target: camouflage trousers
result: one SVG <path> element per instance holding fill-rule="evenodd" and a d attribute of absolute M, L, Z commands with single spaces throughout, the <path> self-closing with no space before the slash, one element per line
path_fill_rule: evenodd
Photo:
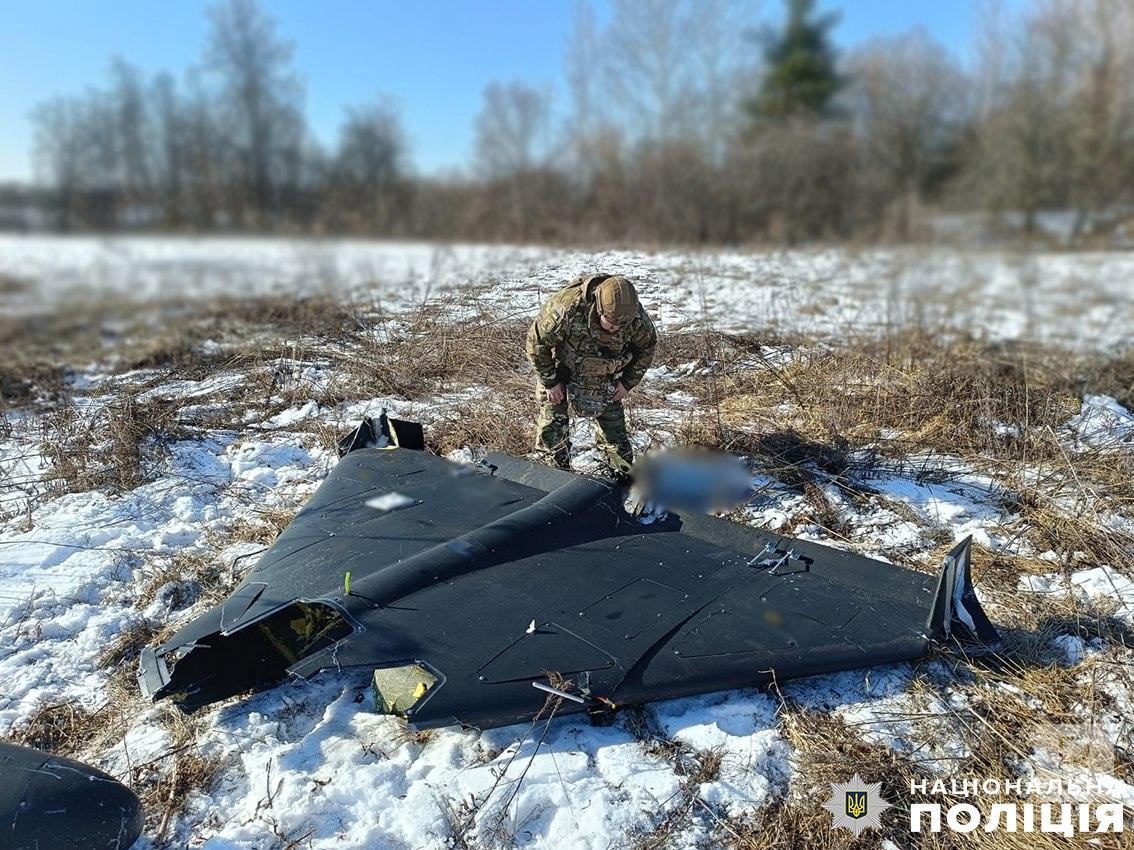
<path fill-rule="evenodd" d="M 555 405 L 548 400 L 546 391 L 542 385 L 537 384 L 536 395 L 538 410 L 536 424 L 536 452 L 543 460 L 563 469 L 569 469 L 570 449 L 570 414 L 568 400 Z M 597 445 L 602 450 L 611 469 L 619 474 L 628 472 L 633 462 L 633 451 L 626 428 L 625 413 L 621 402 L 611 402 L 592 420 Z"/>

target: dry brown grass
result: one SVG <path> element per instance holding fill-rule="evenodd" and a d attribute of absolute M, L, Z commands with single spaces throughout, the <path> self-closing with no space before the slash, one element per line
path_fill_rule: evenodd
<path fill-rule="evenodd" d="M 786 704 L 781 717 L 781 731 L 794 750 L 795 775 L 790 793 L 749 817 L 731 820 L 717 832 L 721 843 L 736 850 L 856 850 L 879 847 L 881 836 L 875 831 L 866 831 L 857 839 L 846 830 L 832 829 L 830 814 L 821 806 L 829 797 L 831 784 L 846 782 L 855 771 L 867 782 L 882 782 L 882 796 L 895 807 L 883 814 L 883 836 L 902 850 L 968 850 L 975 846 L 1006 850 L 1086 846 L 1052 833 L 999 831 L 974 835 L 949 831 L 912 833 L 907 819 L 913 803 L 940 803 L 943 811 L 957 803 L 976 804 L 984 824 L 995 802 L 1039 802 L 1010 797 L 925 795 L 911 791 L 911 782 L 925 780 L 931 785 L 937 777 L 918 768 L 909 758 L 887 747 L 865 742 L 838 718 Z M 1029 735 L 1042 716 L 1012 694 L 976 703 L 967 719 L 971 724 L 966 740 L 973 752 L 958 776 L 979 779 L 1013 777 L 1012 763 L 1028 750 Z M 1091 835 L 1091 846 L 1115 849 L 1126 846 L 1122 834 Z"/>
<path fill-rule="evenodd" d="M 178 432 L 174 408 L 170 403 L 161 400 L 143 401 L 136 395 L 125 395 L 87 417 L 69 407 L 50 424 L 52 430 L 42 444 L 42 450 L 52 464 L 48 479 L 57 493 L 103 490 L 113 493 L 128 491 L 152 479 L 159 469 L 165 446 Z"/>
<path fill-rule="evenodd" d="M 801 439 L 832 446 L 881 442 L 895 454 L 905 454 L 914 449 L 1004 455 L 1028 448 L 1027 439 L 996 432 L 996 422 L 1033 428 L 1058 426 L 1079 408 L 1073 361 L 1056 373 L 1024 367 L 1026 354 L 1006 352 L 1001 347 L 972 341 L 928 340 L 921 335 L 893 336 L 884 344 L 871 339 L 845 340 L 837 344 L 794 346 L 777 355 L 768 355 L 762 339 L 718 334 L 710 347 L 717 362 L 715 373 L 688 380 L 686 387 L 704 402 L 712 415 L 702 423 L 713 442 L 734 447 L 745 435 L 772 427 L 797 432 Z M 1046 352 L 1050 366 L 1064 353 Z"/>
<path fill-rule="evenodd" d="M 216 581 L 216 571 L 210 559 L 197 552 L 181 552 L 169 558 L 161 558 L 142 565 L 139 579 L 136 583 L 134 606 L 142 611 L 153 603 L 161 589 L 172 583 L 182 581 L 188 576 L 198 576 Z"/>
<path fill-rule="evenodd" d="M 97 714 L 84 707 L 75 700 L 46 704 L 36 710 L 27 722 L 12 729 L 11 739 L 19 744 L 49 752 L 70 756 L 80 751 L 87 741 L 90 729 L 95 727 Z"/>
<path fill-rule="evenodd" d="M 139 712 L 142 701 L 131 672 L 121 668 L 108 679 L 104 702 L 93 709 L 73 700 L 60 703 L 51 703 L 41 706 L 27 722 L 12 729 L 9 737 L 16 743 L 53 753 L 82 759 L 102 752 L 122 739 L 129 727 L 130 719 Z"/>
<path fill-rule="evenodd" d="M 945 481 L 957 473 L 935 458 L 959 457 L 969 472 L 987 476 L 1010 512 L 1018 514 L 1018 533 L 1039 551 L 1053 550 L 1063 563 L 1108 564 L 1134 573 L 1134 539 L 1110 521 L 1110 513 L 1134 517 L 1134 461 L 1128 451 L 1116 452 L 1105 446 L 1069 448 L 1060 429 L 1079 409 L 1083 392 L 1107 392 L 1127 398 L 1134 376 L 1130 355 L 1111 357 L 929 337 L 921 333 L 896 334 L 884 340 L 847 340 L 840 344 L 786 346 L 775 359 L 760 348 L 767 341 L 692 330 L 686 348 L 672 343 L 673 361 L 693 355 L 706 368 L 690 372 L 677 386 L 702 402 L 698 411 L 684 419 L 677 432 L 678 440 L 746 454 L 757 460 L 760 470 L 805 491 L 813 510 L 799 521 L 815 522 L 840 539 L 838 517 L 813 484 L 838 486 L 854 500 L 865 496 L 876 467 L 922 480 Z"/>
<path fill-rule="evenodd" d="M 249 515 L 243 516 L 229 529 L 228 536 L 235 541 L 254 543 L 271 544 L 295 517 L 297 509 L 278 507 L 257 507 L 250 510 Z"/>
<path fill-rule="evenodd" d="M 142 649 L 152 643 L 158 631 L 151 623 L 143 619 L 137 619 L 131 623 L 116 636 L 103 651 L 97 662 L 98 668 L 117 673 L 125 672 L 132 677 L 137 668 L 138 658 Z"/>
<path fill-rule="evenodd" d="M 169 711 L 161 717 L 171 740 L 166 751 L 148 762 L 132 765 L 126 778 L 141 799 L 146 819 L 145 830 L 156 847 L 177 846 L 173 841 L 177 819 L 192 802 L 195 794 L 208 792 L 223 767 L 223 761 L 218 757 L 201 753 L 199 745 L 201 733 L 199 722 Z"/>
<path fill-rule="evenodd" d="M 692 326 L 664 333 L 655 362 L 672 367 L 694 364 L 664 386 L 646 383 L 631 397 L 637 410 L 668 406 L 664 395 L 679 389 L 698 402 L 677 424 L 650 425 L 653 438 L 719 447 L 749 455 L 766 472 L 806 497 L 795 524 L 821 525 L 836 540 L 850 536 L 844 519 L 823 488 L 833 485 L 860 506 L 872 497 L 869 478 L 880 471 L 945 482 L 956 473 L 934 459 L 951 455 L 990 480 L 1015 521 L 1006 530 L 1039 551 L 1053 550 L 1058 563 L 976 548 L 973 565 L 982 594 L 993 603 L 1005 640 L 997 655 L 943 654 L 969 704 L 956 718 L 971 753 L 962 768 L 971 775 L 1007 776 L 1037 723 L 1073 719 L 1076 705 L 1109 705 L 1091 678 L 1134 644 L 1128 632 L 1104 607 L 1017 592 L 1019 576 L 1106 564 L 1134 576 L 1134 541 L 1108 524 L 1108 514 L 1134 515 L 1134 466 L 1128 454 L 1095 447 L 1071 451 L 1060 431 L 1086 392 L 1103 392 L 1134 403 L 1134 355 L 1106 356 L 1002 345 L 911 330 L 883 337 L 822 342 L 761 335 L 732 335 Z M 132 326 L 108 349 L 96 323 L 63 316 L 14 332 L 26 350 L 4 371 L 3 400 L 48 399 L 61 412 L 47 445 L 54 458 L 57 489 L 127 490 L 153 477 L 167 440 L 216 428 L 246 431 L 247 424 L 313 399 L 326 408 L 381 397 L 421 402 L 452 394 L 426 433 L 431 450 L 445 452 L 459 447 L 524 454 L 532 442 L 532 382 L 522 352 L 527 320 L 503 312 L 484 291 L 469 290 L 446 295 L 415 311 L 390 316 L 375 307 L 323 299 L 257 299 L 202 308 L 180 305 L 172 335 Z M 720 773 L 720 753 L 695 751 L 658 733 L 644 713 L 626 719 L 645 751 L 673 765 L 684 790 L 649 831 L 633 837 L 636 848 L 668 847 L 695 816 L 709 825 L 716 842 L 741 848 L 877 847 L 877 833 L 852 842 L 849 833 L 830 830 L 830 815 L 819 807 L 833 781 L 846 781 L 849 766 L 869 781 L 881 781 L 891 803 L 909 803 L 908 779 L 923 776 L 915 760 L 866 742 L 836 719 L 785 701 L 780 724 L 798 759 L 791 793 L 748 820 L 722 821 L 697 798 L 696 786 Z M 136 767 L 134 779 L 157 818 L 150 829 L 167 835 L 191 789 L 208 787 L 219 765 L 199 753 L 193 725 L 169 719 L 176 750 L 158 764 Z M 71 754 L 123 731 L 121 711 L 46 705 L 19 733 L 22 740 Z M 82 363 L 87 356 L 154 371 L 140 386 L 107 385 L 105 411 L 86 419 L 69 407 L 60 362 Z M 238 572 L 205 555 L 185 555 L 144 568 L 136 605 L 144 608 L 169 581 L 195 580 L 204 588 L 200 604 L 215 602 L 228 591 Z M 245 377 L 215 411 L 182 416 L 183 402 L 141 402 L 139 390 L 167 380 L 199 380 L 232 371 Z M 139 625 L 120 636 L 102 657 L 115 693 L 124 688 L 149 626 Z M 291 509 L 258 509 L 231 529 L 231 540 L 269 545 L 292 518 Z M 1102 638 L 1111 650 L 1097 660 L 1067 668 L 1052 657 L 1052 638 L 1067 634 Z M 961 836 L 917 837 L 891 820 L 886 834 L 899 848 L 973 847 Z M 1045 845 L 1046 835 L 982 836 L 983 845 L 1003 850 Z M 456 846 L 474 846 L 470 812 L 453 808 L 450 819 Z M 337 435 L 328 421 L 314 420 L 297 427 L 329 447 Z M 315 388 L 301 377 L 308 364 L 318 364 L 330 381 Z M 936 564 L 951 540 L 927 528 L 938 549 L 929 560 Z M 218 340 L 221 353 L 201 354 L 205 339 Z"/>
<path fill-rule="evenodd" d="M 180 551 L 167 560 L 163 559 L 153 566 L 143 568 L 141 579 L 136 588 L 135 606 L 141 610 L 154 602 L 162 588 L 171 587 L 175 595 L 169 601 L 172 607 L 179 608 L 188 601 L 200 605 L 212 605 L 221 601 L 234 589 L 243 571 L 234 563 L 225 563 L 215 554 L 240 539 L 227 536 L 211 535 L 205 539 L 203 549 Z"/>
<path fill-rule="evenodd" d="M 415 400 L 456 393 L 443 427 L 433 432 L 436 447 L 447 451 L 463 440 L 483 443 L 489 450 L 506 450 L 531 439 L 528 427 L 533 394 L 522 349 L 527 320 L 498 313 L 485 290 L 464 290 L 444 295 L 409 313 L 387 314 L 372 305 L 352 305 L 328 298 L 291 299 L 265 298 L 197 305 L 172 302 L 148 307 L 107 345 L 98 329 L 125 309 L 122 305 L 104 306 L 85 317 L 79 309 L 29 322 L 0 351 L 12 355 L 3 377 L 13 388 L 8 403 L 26 403 L 32 397 L 54 397 L 57 410 L 47 447 L 55 460 L 59 489 L 123 490 L 142 482 L 152 466 L 145 452 L 179 429 L 181 433 L 218 428 L 243 427 L 244 414 L 252 410 L 262 419 L 312 398 L 325 407 L 379 396 Z M 95 359 L 120 370 L 148 370 L 138 378 L 106 381 L 93 393 L 116 401 L 92 418 L 70 406 L 61 383 L 61 363 L 84 363 Z M 144 390 L 169 380 L 201 380 L 221 374 L 240 374 L 243 380 L 237 389 L 223 392 L 210 412 L 207 398 L 142 403 L 135 398 Z M 312 387 L 299 374 L 308 363 L 318 363 L 331 378 L 328 386 Z M 331 446 L 337 434 L 326 422 L 312 421 L 302 425 L 324 445 Z M 222 343 L 205 353 L 200 349 L 205 339 Z M 190 404 L 203 408 L 183 417 L 180 410 Z M 479 398 L 465 393 L 475 385 L 484 388 Z"/>
<path fill-rule="evenodd" d="M 192 750 L 175 753 L 172 758 L 172 765 L 160 772 L 150 771 L 152 777 L 147 781 L 147 768 L 135 769 L 133 779 L 134 786 L 141 788 L 140 796 L 146 816 L 146 832 L 153 835 L 154 845 L 163 846 L 173 820 L 183 813 L 192 800 L 192 792 L 204 792 L 212 786 L 222 767 L 222 762 L 216 758 L 204 756 Z"/>
<path fill-rule="evenodd" d="M 111 298 L 78 299 L 55 305 L 51 310 L 16 316 L 0 316 L 0 407 L 25 406 L 39 400 L 52 408 L 66 404 L 70 390 L 64 383 L 68 366 L 79 368 L 96 362 L 120 371 L 143 369 L 194 380 L 228 368 L 248 368 L 273 357 L 278 340 L 324 337 L 358 325 L 359 308 L 340 299 L 317 295 L 303 298 L 217 298 L 204 302 L 174 299 L 140 303 Z M 227 340 L 230 344 L 219 352 L 205 353 L 201 348 L 204 341 Z"/>
<path fill-rule="evenodd" d="M 391 742 L 398 746 L 409 744 L 415 747 L 426 747 L 436 736 L 436 729 L 417 729 L 399 720 L 391 738 Z"/>
<path fill-rule="evenodd" d="M 847 831 L 831 829 L 831 814 L 821 807 L 830 794 L 830 783 L 849 781 L 849 773 L 857 772 L 865 782 L 883 782 L 883 796 L 894 805 L 903 805 L 909 798 L 909 779 L 918 777 L 909 762 L 889 748 L 864 743 L 838 719 L 821 713 L 793 709 L 782 712 L 781 727 L 784 737 L 795 749 L 795 776 L 792 793 L 761 810 L 753 818 L 732 820 L 727 831 L 722 831 L 721 839 L 739 850 L 770 850 L 780 848 L 825 850 L 878 847 L 878 833 L 866 832 L 857 840 Z M 909 831 L 892 823 L 886 831 L 888 837 L 904 849 L 912 846 Z"/>
<path fill-rule="evenodd" d="M 894 332 L 881 341 L 867 338 L 820 344 L 765 335 L 729 335 L 693 325 L 664 333 L 655 362 L 671 366 L 693 363 L 700 367 L 665 389 L 687 391 L 700 405 L 680 424 L 679 439 L 754 455 L 774 471 L 801 483 L 810 464 L 837 476 L 846 470 L 849 454 L 868 445 L 882 457 L 899 458 L 911 452 L 942 451 L 1001 464 L 1060 459 L 1056 443 L 1043 437 L 1044 429 L 1057 428 L 1076 410 L 1083 389 L 1124 394 L 1134 383 L 1134 361 L 1129 357 L 1099 357 L 933 336 L 923 331 Z M 240 389 L 224 394 L 225 406 L 181 424 L 199 428 L 232 427 L 250 409 L 266 417 L 312 398 L 325 407 L 379 396 L 419 401 L 452 393 L 443 419 L 430 429 L 430 439 L 439 451 L 472 444 L 491 450 L 525 452 L 531 443 L 532 385 L 522 348 L 528 319 L 506 314 L 485 290 L 469 289 L 448 293 L 409 313 L 387 314 L 372 305 L 351 305 L 327 298 L 297 300 L 261 298 L 193 308 L 180 304 L 173 337 L 123 335 L 120 364 L 161 370 L 160 379 L 201 379 L 227 371 L 244 375 Z M 318 363 L 330 377 L 330 385 L 314 388 L 297 379 L 295 363 Z M 122 411 L 121 447 L 134 443 L 130 420 L 153 417 L 158 411 Z M 664 405 L 663 389 L 646 383 L 634 396 L 635 406 Z M 333 437 L 325 422 L 305 425 L 328 446 Z M 220 341 L 222 353 L 202 354 L 198 346 L 205 338 Z"/>

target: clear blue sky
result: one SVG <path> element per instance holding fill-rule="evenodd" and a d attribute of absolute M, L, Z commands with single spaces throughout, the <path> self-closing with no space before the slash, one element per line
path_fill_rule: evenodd
<path fill-rule="evenodd" d="M 315 132 L 324 143 L 334 139 L 345 105 L 362 102 L 380 92 L 390 94 L 401 104 L 417 169 L 428 172 L 465 165 L 471 148 L 472 126 L 482 89 L 490 80 L 516 77 L 559 85 L 563 50 L 571 19 L 570 0 L 262 0 L 278 20 L 280 34 L 296 43 L 295 65 L 307 84 L 307 111 Z M 27 178 L 31 175 L 29 113 L 35 104 L 55 94 L 75 92 L 101 80 L 112 56 L 120 55 L 151 73 L 165 68 L 179 74 L 199 59 L 206 29 L 205 0 L 2 0 L 0 35 L 0 181 Z M 964 53 L 975 22 L 979 0 L 823 0 L 822 6 L 843 11 L 836 36 L 841 46 L 922 26 L 956 52 Z M 764 0 L 765 21 L 779 17 L 781 0 Z M 601 18 L 606 0 L 595 2 Z"/>

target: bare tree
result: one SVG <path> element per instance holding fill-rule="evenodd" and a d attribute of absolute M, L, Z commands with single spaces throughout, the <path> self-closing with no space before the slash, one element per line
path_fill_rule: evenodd
<path fill-rule="evenodd" d="M 684 0 L 614 0 L 604 52 L 611 94 L 637 132 L 632 135 L 658 140 L 678 138 L 691 129 L 692 119 L 689 109 L 692 92 L 692 58 L 688 50 L 686 23 L 688 19 Z"/>
<path fill-rule="evenodd" d="M 568 96 L 565 120 L 559 124 L 550 88 L 522 81 L 491 83 L 476 119 L 471 175 L 425 179 L 407 174 L 405 137 L 397 111 L 382 99 L 348 111 L 337 144 L 324 153 L 306 131 L 301 84 L 292 66 L 292 48 L 256 0 L 221 0 L 209 12 L 211 24 L 203 64 L 179 85 L 167 73 L 150 80 L 122 59 L 112 63 L 105 85 L 43 104 L 34 116 L 38 170 L 56 187 L 60 225 L 109 227 L 129 223 L 203 227 L 287 226 L 501 239 L 622 238 L 717 242 L 769 238 L 792 241 L 881 235 L 876 223 L 893 220 L 898 236 L 907 236 L 913 209 L 946 198 L 945 187 L 967 184 L 981 203 L 994 210 L 1022 211 L 1029 228 L 1046 206 L 1073 210 L 1075 239 L 1134 202 L 1134 0 L 1037 0 L 1024 12 L 985 29 L 976 73 L 970 81 L 946 51 L 922 32 L 869 43 L 850 56 L 849 113 L 805 119 L 768 114 L 755 130 L 742 113 L 758 77 L 752 34 L 757 0 L 611 0 L 609 18 L 580 0 L 564 57 Z"/>
<path fill-rule="evenodd" d="M 83 107 L 78 97 L 60 96 L 38 105 L 31 117 L 34 128 L 34 143 L 36 170 L 55 189 L 57 221 L 61 229 L 68 230 L 77 224 L 79 197 L 84 157 L 81 127 Z"/>
<path fill-rule="evenodd" d="M 206 51 L 206 66 L 219 76 L 227 123 L 240 151 L 242 182 L 246 185 L 254 209 L 262 215 L 272 213 L 276 207 L 278 186 L 286 179 L 288 157 L 303 145 L 302 88 L 291 68 L 294 45 L 277 37 L 275 22 L 252 0 L 224 0 L 209 10 L 211 25 Z"/>
<path fill-rule="evenodd" d="M 1079 241 L 1092 221 L 1099 225 L 1106 213 L 1134 200 L 1134 29 L 1134 0 L 1040 0 L 1017 19 L 991 14 L 983 32 L 981 62 L 982 93 L 978 153 L 974 175 L 982 197 L 994 209 L 1022 211 L 1025 231 L 1034 232 L 1039 211 L 1046 207 L 1074 210 L 1070 240 Z"/>
<path fill-rule="evenodd" d="M 225 162 L 232 159 L 230 146 L 223 141 L 221 130 L 214 112 L 211 98 L 197 75 L 189 74 L 187 81 L 188 94 L 183 104 L 185 141 L 185 157 L 187 181 L 187 202 L 192 222 L 197 228 L 209 229 L 219 223 L 225 201 L 225 175 L 236 171 Z"/>
<path fill-rule="evenodd" d="M 684 8 L 682 30 L 690 63 L 691 108 L 695 117 L 695 131 L 712 162 L 720 165 L 735 134 L 743 123 L 743 104 L 757 75 L 756 62 L 751 50 L 751 33 L 758 19 L 760 4 L 757 0 L 702 0 Z"/>
<path fill-rule="evenodd" d="M 583 182 L 589 180 L 597 164 L 596 140 L 603 134 L 608 118 L 603 88 L 603 35 L 599 28 L 593 9 L 585 0 L 580 0 L 573 5 L 572 26 L 564 55 L 564 72 L 566 77 L 570 111 L 563 133 L 573 160 L 572 164 L 576 181 Z"/>
<path fill-rule="evenodd" d="M 174 77 L 166 71 L 158 75 L 153 83 L 151 93 L 155 126 L 154 152 L 156 163 L 157 181 L 166 224 L 176 227 L 181 224 L 183 216 L 187 125 L 183 107 L 180 101 Z"/>
<path fill-rule="evenodd" d="M 1066 74 L 1070 165 L 1069 184 L 1071 205 L 1076 213 L 1070 239 L 1078 242 L 1093 217 L 1099 217 L 1122 201 L 1134 201 L 1134 0 L 1050 0 L 1043 12 L 1046 26 L 1072 40 L 1069 67 Z"/>
<path fill-rule="evenodd" d="M 556 210 L 549 208 L 549 201 L 563 193 L 564 176 L 550 167 L 552 150 L 550 89 L 533 86 L 518 80 L 506 83 L 496 82 L 489 84 L 484 91 L 482 107 L 475 120 L 474 166 L 486 185 L 477 217 L 490 222 L 492 235 L 512 233 L 519 238 L 533 238 L 551 224 L 551 217 L 564 213 L 562 204 Z"/>
<path fill-rule="evenodd" d="M 145 87 L 141 71 L 121 58 L 116 58 L 111 65 L 112 86 L 110 95 L 113 101 L 119 177 L 125 202 L 130 205 L 149 200 L 152 188 L 150 156 L 154 146 L 150 134 L 150 124 Z"/>
<path fill-rule="evenodd" d="M 370 104 L 350 109 L 340 135 L 339 146 L 332 169 L 332 181 L 337 197 L 335 206 L 353 218 L 362 217 L 355 225 L 368 229 L 388 230 L 405 211 L 406 191 L 405 174 L 407 145 L 399 111 L 390 100 L 381 98 Z"/>
<path fill-rule="evenodd" d="M 119 130 L 114 96 L 104 89 L 90 89 L 82 100 L 81 117 L 78 127 L 82 152 L 80 178 L 82 190 L 82 215 L 89 224 L 101 229 L 111 228 L 120 223 L 119 215 L 125 179 L 119 139 Z"/>
<path fill-rule="evenodd" d="M 1004 23 L 1000 9 L 992 10 L 979 43 L 982 100 L 979 107 L 978 148 L 973 175 L 976 191 L 991 208 L 1022 211 L 1026 233 L 1034 232 L 1038 213 L 1044 206 L 1062 204 L 1066 198 L 1065 188 L 1069 167 L 1067 145 L 1069 134 L 1064 74 L 1069 66 L 1071 43 L 1064 32 L 1045 24 L 1035 12 L 1021 21 Z"/>
<path fill-rule="evenodd" d="M 578 6 L 565 57 L 571 109 L 564 131 L 580 168 L 575 177 L 582 185 L 583 216 L 618 234 L 650 230 L 651 222 L 671 233 L 680 221 L 687 229 L 682 238 L 701 239 L 730 230 L 736 183 L 725 170 L 729 146 L 734 143 L 740 126 L 740 104 L 753 71 L 748 42 L 758 6 L 756 0 L 620 0 L 613 4 L 609 25 L 601 30 L 589 5 Z M 629 221 L 626 210 L 633 206 L 637 221 Z M 682 207 L 680 213 L 665 208 L 667 203 Z"/>
<path fill-rule="evenodd" d="M 922 198 L 934 173 L 949 166 L 956 155 L 957 139 L 966 119 L 966 78 L 947 50 L 921 29 L 906 35 L 872 41 L 852 54 L 849 65 L 852 82 L 851 95 L 859 132 L 871 164 L 880 171 L 898 201 L 897 235 L 908 238 L 913 208 Z"/>
<path fill-rule="evenodd" d="M 482 108 L 475 121 L 475 157 L 479 172 L 491 179 L 526 172 L 543 165 L 548 152 L 550 140 L 550 95 L 548 91 L 517 80 L 506 83 L 492 82 L 484 90 Z"/>

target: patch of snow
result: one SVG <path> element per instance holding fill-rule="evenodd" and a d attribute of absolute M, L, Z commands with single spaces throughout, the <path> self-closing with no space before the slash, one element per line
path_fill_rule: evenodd
<path fill-rule="evenodd" d="M 846 671 L 785 683 L 783 693 L 806 708 L 828 712 L 839 716 L 850 730 L 869 743 L 879 744 L 914 757 L 919 766 L 934 772 L 947 773 L 969 753 L 964 737 L 965 725 L 942 695 L 924 692 L 912 693 L 913 671 L 906 665 L 891 665 L 860 671 Z"/>
<path fill-rule="evenodd" d="M 1081 411 L 1067 422 L 1067 426 L 1077 447 L 1085 447 L 1107 449 L 1134 447 L 1134 415 L 1111 396 L 1101 395 L 1086 395 L 1083 400 Z"/>
<path fill-rule="evenodd" d="M 183 380 L 170 382 L 154 387 L 139 395 L 139 401 L 192 399 L 224 394 L 240 386 L 244 381 L 244 376 L 240 374 L 221 374 L 199 381 Z"/>
<path fill-rule="evenodd" d="M 276 430 L 289 427 L 305 420 L 316 417 L 320 414 L 320 407 L 316 401 L 310 400 L 301 406 L 293 407 L 281 412 L 262 423 L 262 427 L 267 430 Z"/>
<path fill-rule="evenodd" d="M 24 514 L 32 497 L 37 493 L 44 478 L 51 468 L 51 462 L 43 453 L 39 441 L 30 433 L 20 432 L 0 445 L 0 517 Z"/>
<path fill-rule="evenodd" d="M 325 468 L 323 453 L 288 444 L 237 440 L 232 436 L 215 435 L 202 441 L 182 441 L 170 445 L 164 473 L 157 479 L 117 498 L 96 492 L 68 494 L 36 506 L 31 514 L 32 530 L 24 530 L 11 523 L 0 527 L 0 680 L 6 684 L 0 699 L 0 733 L 27 719 L 41 703 L 75 699 L 89 706 L 98 702 L 104 675 L 96 663 L 108 644 L 135 619 L 130 588 L 137 559 L 163 557 L 202 545 L 210 531 L 222 529 L 246 515 L 250 502 L 272 505 L 275 487 L 285 490 L 284 501 L 293 502 L 308 497 Z"/>
<path fill-rule="evenodd" d="M 1064 665 L 1073 666 L 1081 662 L 1086 654 L 1086 645 L 1082 638 L 1075 635 L 1058 635 L 1053 641 L 1053 645 L 1061 655 Z"/>
<path fill-rule="evenodd" d="M 1059 573 L 1031 576 L 1022 576 L 1018 581 L 1018 588 L 1024 591 L 1056 595 L 1071 595 L 1085 602 L 1098 602 L 1115 607 L 1115 615 L 1134 627 L 1134 580 L 1111 567 L 1105 565 L 1071 573 L 1069 577 Z"/>
<path fill-rule="evenodd" d="M 657 703 L 653 708 L 655 716 L 668 737 L 687 744 L 700 751 L 715 751 L 723 755 L 718 778 L 700 785 L 699 790 L 701 798 L 731 815 L 750 812 L 784 793 L 791 774 L 790 766 L 791 748 L 782 737 L 776 716 L 776 702 L 770 695 L 746 691 L 726 693 Z"/>
<path fill-rule="evenodd" d="M 683 781 L 665 761 L 644 753 L 640 743 L 621 726 L 595 727 L 585 720 L 565 718 L 479 732 L 454 728 L 437 730 L 422 744 L 406 738 L 401 721 L 366 711 L 359 703 L 369 699 L 365 685 L 322 676 L 299 687 L 286 685 L 214 714 L 216 727 L 209 735 L 210 745 L 229 765 L 220 786 L 208 797 L 195 800 L 194 837 L 210 848 L 267 847 L 275 834 L 305 835 L 313 848 L 407 846 L 442 849 L 452 846 L 451 817 L 464 822 L 468 834 L 486 837 L 498 830 L 516 835 L 523 845 L 588 849 L 629 844 L 633 833 L 670 810 Z M 749 812 L 778 794 L 788 774 L 787 752 L 763 698 L 738 695 L 700 711 L 693 700 L 662 705 L 668 731 L 704 742 L 719 742 L 727 748 L 721 779 L 705 788 L 705 803 L 726 810 L 742 801 Z"/>
<path fill-rule="evenodd" d="M 942 484 L 933 484 L 896 476 L 885 476 L 869 479 L 866 484 L 884 495 L 913 509 L 920 518 L 931 527 L 948 529 L 956 542 L 972 535 L 975 542 L 986 547 L 995 549 L 1000 547 L 1002 540 L 1000 529 L 1006 519 L 1002 511 L 991 502 L 989 490 L 961 481 L 952 481 Z"/>

